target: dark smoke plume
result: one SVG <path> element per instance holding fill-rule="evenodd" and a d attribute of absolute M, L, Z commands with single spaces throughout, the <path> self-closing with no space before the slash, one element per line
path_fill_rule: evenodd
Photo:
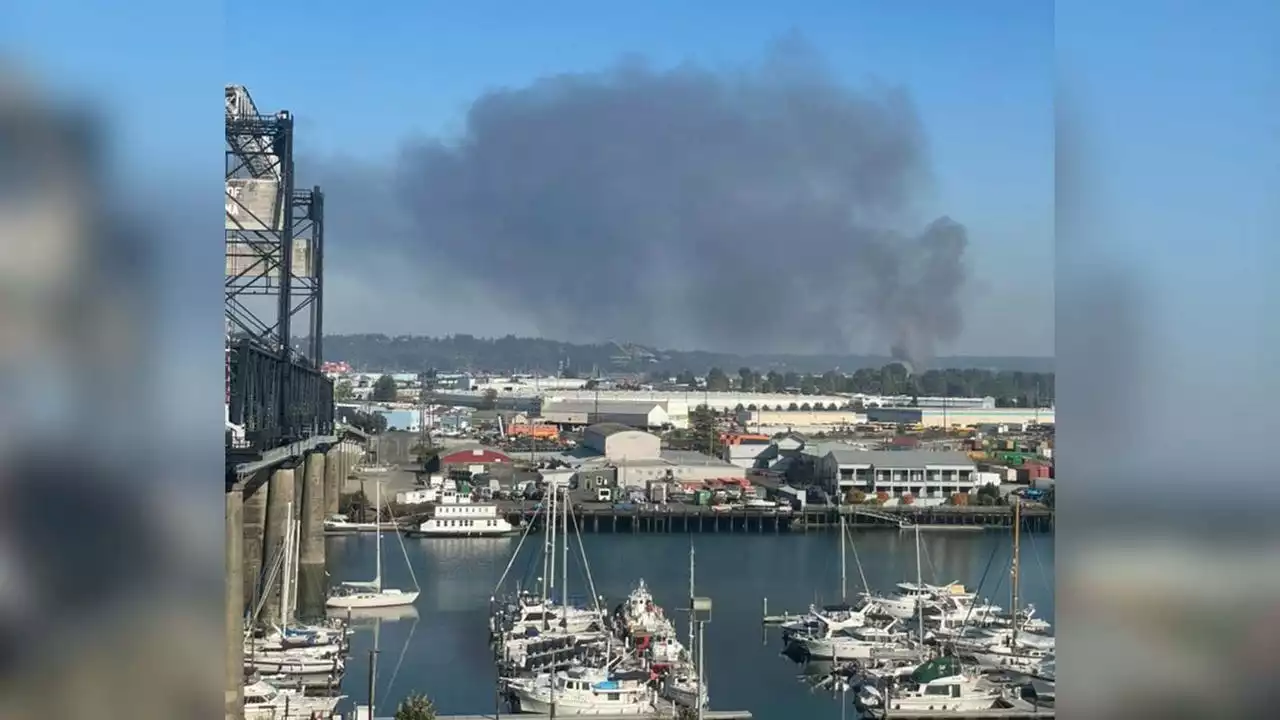
<path fill-rule="evenodd" d="M 964 227 L 943 217 L 915 236 L 895 230 L 910 221 L 911 201 L 928 179 L 922 130 L 910 98 L 900 90 L 853 91 L 836 83 L 815 64 L 778 56 L 759 69 L 732 75 L 689 67 L 662 72 L 627 64 L 607 73 L 557 76 L 525 88 L 488 93 L 474 102 L 460 140 L 427 142 L 404 151 L 398 170 L 400 201 L 411 220 L 402 240 L 420 256 L 485 285 L 511 314 L 534 319 L 543 335 L 563 339 L 616 339 L 665 346 L 741 351 L 848 351 L 857 340 L 873 339 L 918 370 L 932 357 L 937 343 L 954 339 L 961 327 L 960 299 L 967 239 Z"/>

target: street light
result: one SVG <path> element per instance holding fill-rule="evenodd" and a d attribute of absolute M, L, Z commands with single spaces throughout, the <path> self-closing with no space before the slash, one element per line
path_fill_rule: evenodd
<path fill-rule="evenodd" d="M 705 678 L 704 667 L 704 627 L 711 619 L 713 603 L 709 597 L 692 597 L 691 602 L 691 612 L 693 616 L 697 631 L 697 688 L 695 696 L 695 704 L 697 711 L 697 720 L 703 720 L 704 715 L 704 701 L 703 703 Z"/>

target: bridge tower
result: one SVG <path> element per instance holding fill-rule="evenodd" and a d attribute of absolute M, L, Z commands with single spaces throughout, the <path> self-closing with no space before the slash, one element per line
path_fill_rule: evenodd
<path fill-rule="evenodd" d="M 295 190 L 294 157 L 294 118 L 288 110 L 262 115 L 245 87 L 238 85 L 225 86 L 226 133 L 225 168 L 226 207 L 224 311 L 233 336 L 252 339 L 255 345 L 316 368 L 322 360 L 323 239 L 324 197 L 319 188 Z M 293 339 L 297 333 L 305 333 L 305 341 L 296 347 Z"/>

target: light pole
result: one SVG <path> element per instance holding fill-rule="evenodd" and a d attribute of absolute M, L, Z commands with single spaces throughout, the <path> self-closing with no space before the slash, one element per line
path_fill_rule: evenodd
<path fill-rule="evenodd" d="M 693 597 L 691 605 L 691 610 L 697 630 L 696 655 L 697 688 L 695 696 L 695 703 L 697 714 L 697 720 L 704 720 L 704 703 L 706 675 L 704 668 L 705 657 L 704 652 L 704 634 L 705 624 L 710 623 L 712 611 L 712 600 L 708 597 Z"/>

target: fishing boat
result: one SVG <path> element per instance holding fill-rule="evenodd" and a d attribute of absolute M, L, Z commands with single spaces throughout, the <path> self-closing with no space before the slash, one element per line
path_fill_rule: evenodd
<path fill-rule="evenodd" d="M 400 534 L 396 534 L 414 586 L 412 591 L 384 587 L 382 575 L 382 534 L 380 529 L 375 529 L 374 534 L 376 554 L 376 567 L 374 580 L 368 581 L 344 581 L 326 601 L 326 608 L 378 608 L 411 605 L 419 598 L 420 590 Z M 381 483 L 376 484 L 376 505 L 381 515 Z"/>

